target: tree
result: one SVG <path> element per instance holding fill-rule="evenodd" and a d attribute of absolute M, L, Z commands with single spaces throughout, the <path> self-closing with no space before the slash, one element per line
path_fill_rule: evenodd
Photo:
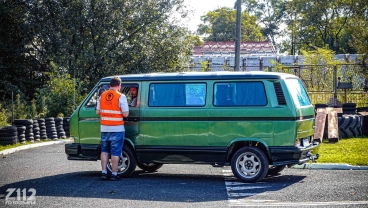
<path fill-rule="evenodd" d="M 21 1 L 13 0 L 6 1 L 0 1 L 0 68 L 1 72 L 0 81 L 0 100 L 10 99 L 13 91 L 14 94 L 22 94 L 22 97 L 31 97 L 32 91 L 37 85 L 36 80 L 33 79 L 34 75 L 31 70 L 33 63 L 29 56 L 25 56 L 29 53 L 30 49 L 26 47 L 29 43 L 24 33 L 21 28 L 25 24 L 26 14 L 25 6 Z"/>
<path fill-rule="evenodd" d="M 351 32 L 352 38 L 348 40 L 349 46 L 355 49 L 358 53 L 363 55 L 365 60 L 368 58 L 368 3 L 364 0 L 357 0 L 355 6 L 356 6 L 354 10 L 354 15 L 349 22 L 349 25 L 351 29 Z"/>
<path fill-rule="evenodd" d="M 235 41 L 236 10 L 227 7 L 223 7 L 209 12 L 205 15 L 201 17 L 202 24 L 200 24 L 197 31 L 199 35 L 205 35 L 204 40 L 209 41 Z M 256 17 L 252 16 L 247 13 L 243 11 L 242 14 L 241 35 L 242 41 L 257 41 L 264 40 L 261 30 L 260 26 L 256 22 Z"/>
<path fill-rule="evenodd" d="M 278 39 L 280 35 L 280 27 L 283 22 L 283 18 L 285 15 L 285 6 L 286 0 L 243 0 L 242 3 L 246 8 L 249 13 L 255 15 L 257 18 L 257 22 L 259 22 L 262 28 L 261 30 L 263 34 L 267 38 L 272 41 L 273 45 L 277 45 L 276 39 Z"/>
<path fill-rule="evenodd" d="M 353 18 L 355 9 L 357 4 L 364 4 L 365 0 L 360 2 L 349 0 L 338 0 L 332 1 L 324 0 L 320 1 L 304 0 L 293 0 L 287 2 L 286 9 L 288 15 L 286 20 L 287 28 L 287 33 L 290 38 L 288 41 L 291 45 L 291 54 L 293 54 L 299 50 L 310 50 L 314 48 L 322 48 L 326 45 L 332 50 L 338 53 L 356 53 L 355 49 L 349 46 L 347 40 L 351 39 L 351 31 L 349 27 L 349 21 Z"/>

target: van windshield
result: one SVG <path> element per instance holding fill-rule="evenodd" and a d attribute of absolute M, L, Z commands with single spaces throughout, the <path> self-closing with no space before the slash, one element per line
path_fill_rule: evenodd
<path fill-rule="evenodd" d="M 285 80 L 288 90 L 289 88 L 289 92 L 290 92 L 294 102 L 297 106 L 306 106 L 311 105 L 311 103 L 308 95 L 302 83 L 299 79 L 287 79 Z"/>

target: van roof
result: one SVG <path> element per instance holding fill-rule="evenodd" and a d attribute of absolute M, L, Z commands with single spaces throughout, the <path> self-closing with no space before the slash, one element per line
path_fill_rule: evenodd
<path fill-rule="evenodd" d="M 233 79 L 284 79 L 288 77 L 291 78 L 298 78 L 295 76 L 290 74 L 274 72 L 265 72 L 261 71 L 245 72 L 221 71 L 216 72 L 186 72 L 164 73 L 156 73 L 136 74 L 118 75 L 114 75 L 121 78 L 123 82 L 126 81 L 142 81 L 173 80 L 177 81 L 178 80 L 210 80 Z M 113 76 L 109 76 L 101 79 L 101 81 L 106 82 L 110 81 Z"/>

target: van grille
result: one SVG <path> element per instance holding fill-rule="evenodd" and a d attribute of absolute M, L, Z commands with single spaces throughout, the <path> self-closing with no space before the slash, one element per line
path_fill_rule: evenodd
<path fill-rule="evenodd" d="M 279 82 L 275 82 L 277 83 L 274 83 L 275 92 L 277 97 L 278 103 L 280 105 L 286 105 L 286 101 L 284 95 L 281 85 Z"/>

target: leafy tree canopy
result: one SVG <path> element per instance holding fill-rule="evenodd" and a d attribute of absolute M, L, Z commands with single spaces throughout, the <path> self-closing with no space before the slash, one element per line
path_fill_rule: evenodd
<path fill-rule="evenodd" d="M 227 7 L 223 7 L 209 12 L 205 16 L 201 16 L 201 20 L 203 23 L 199 25 L 199 27 L 197 31 L 199 35 L 207 36 L 203 40 L 210 41 L 235 41 L 236 33 L 236 10 Z M 245 12 L 242 12 L 241 31 L 241 35 L 242 41 L 259 41 L 264 39 L 261 31 L 261 27 L 256 23 L 256 17 L 252 16 Z"/>

